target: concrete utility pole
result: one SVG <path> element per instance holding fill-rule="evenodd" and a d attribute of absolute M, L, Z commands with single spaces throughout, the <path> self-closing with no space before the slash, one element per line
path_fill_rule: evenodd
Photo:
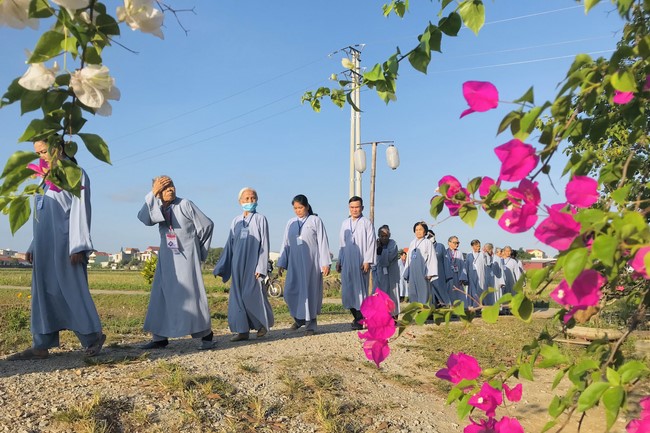
<path fill-rule="evenodd" d="M 343 49 L 351 59 L 353 66 L 350 70 L 351 92 L 350 98 L 353 104 L 351 107 L 350 130 L 350 147 L 349 196 L 351 197 L 355 195 L 360 197 L 362 196 L 361 183 L 361 173 L 355 170 L 354 163 L 354 153 L 357 149 L 357 145 L 360 141 L 360 110 L 360 97 L 361 74 L 360 63 L 360 51 L 364 45 L 356 45 Z"/>

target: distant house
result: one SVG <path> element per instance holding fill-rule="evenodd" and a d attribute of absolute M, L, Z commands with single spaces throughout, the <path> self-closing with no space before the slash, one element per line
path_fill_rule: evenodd
<path fill-rule="evenodd" d="M 0 249 L 0 256 L 13 257 L 17 254 L 17 251 L 10 249 Z"/>
<path fill-rule="evenodd" d="M 140 254 L 139 260 L 144 261 L 142 262 L 149 260 L 154 256 L 158 256 L 159 252 L 159 247 L 157 246 L 148 246 L 145 251 L 141 253 Z"/>
<path fill-rule="evenodd" d="M 541 269 L 549 266 L 553 266 L 557 260 L 553 258 L 544 258 L 540 259 L 535 258 L 528 260 L 522 260 L 522 264 L 525 270 L 536 269 Z"/>
<path fill-rule="evenodd" d="M 546 254 L 542 251 L 538 249 L 527 249 L 526 252 L 531 255 L 536 259 L 542 259 L 546 258 Z"/>
<path fill-rule="evenodd" d="M 18 260 L 12 257 L 5 255 L 0 255 L 0 266 L 4 267 L 8 267 L 17 266 L 18 262 Z"/>
<path fill-rule="evenodd" d="M 138 259 L 140 254 L 138 248 L 121 248 L 120 252 L 113 254 L 111 254 L 109 262 L 118 265 L 130 262 L 134 257 Z"/>
<path fill-rule="evenodd" d="M 88 264 L 90 265 L 99 264 L 103 268 L 108 267 L 110 259 L 110 254 L 103 252 L 97 251 L 93 251 L 89 257 Z"/>

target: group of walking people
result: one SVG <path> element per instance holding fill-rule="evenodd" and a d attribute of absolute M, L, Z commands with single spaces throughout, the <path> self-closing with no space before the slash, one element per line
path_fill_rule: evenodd
<path fill-rule="evenodd" d="M 405 294 L 401 289 L 408 280 L 408 300 L 449 305 L 458 299 L 469 305 L 477 305 L 481 292 L 490 287 L 510 289 L 521 273 L 505 247 L 503 257 L 493 257 L 492 248 L 473 245 L 474 252 L 465 259 L 458 249 L 458 238 L 450 237 L 448 249 L 437 243 L 424 222 L 415 223 L 414 236 L 405 258 L 398 249 L 387 225 L 381 226 L 376 235 L 372 222 L 363 215 L 363 200 L 355 195 L 348 200 L 349 212 L 340 229 L 340 247 L 336 269 L 340 273 L 342 305 L 352 313 L 352 329 L 362 329 L 361 303 L 369 294 L 371 274 L 374 288 L 388 294 L 396 304 L 393 313 L 396 319 Z M 106 338 L 88 287 L 87 260 L 93 249 L 91 237 L 90 180 L 81 168 L 80 196 L 60 189 L 48 170 L 64 159 L 67 166 L 77 162 L 65 153 L 62 139 L 51 143 L 36 141 L 34 147 L 40 159 L 36 174 L 44 178 L 42 193 L 35 196 L 34 235 L 26 259 L 33 264 L 31 317 L 32 347 L 9 356 L 9 360 L 46 359 L 50 348 L 59 346 L 59 332 L 66 329 L 74 331 L 84 348 L 85 356 L 95 356 L 101 351 Z M 210 311 L 200 266 L 207 258 L 214 227 L 213 222 L 191 201 L 177 196 L 173 180 L 168 175 L 155 178 L 137 217 L 145 226 L 159 226 L 160 248 L 143 329 L 153 336 L 141 349 L 161 349 L 169 345 L 169 339 L 189 335 L 200 341 L 199 350 L 212 349 L 214 345 Z M 239 192 L 238 199 L 242 212 L 231 221 L 228 238 L 212 274 L 229 283 L 228 322 L 233 342 L 248 340 L 252 330 L 259 339 L 264 337 L 275 323 L 264 282 L 269 270 L 269 231 L 267 219 L 257 211 L 258 195 L 255 189 L 246 186 Z M 291 202 L 295 215 L 287 224 L 277 265 L 280 275 L 286 270 L 284 298 L 293 319 L 292 331 L 305 327 L 305 335 L 315 335 L 323 298 L 323 277 L 329 274 L 332 261 L 327 234 L 323 222 L 313 210 L 306 196 L 299 194 Z"/>

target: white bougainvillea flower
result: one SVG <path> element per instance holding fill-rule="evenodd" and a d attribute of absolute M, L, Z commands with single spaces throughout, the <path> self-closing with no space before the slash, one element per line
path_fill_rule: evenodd
<path fill-rule="evenodd" d="M 49 88 L 55 83 L 56 73 L 60 70 L 56 62 L 55 62 L 52 68 L 46 68 L 43 63 L 35 63 L 31 64 L 23 76 L 18 80 L 18 84 L 27 90 L 36 91 L 44 90 Z"/>
<path fill-rule="evenodd" d="M 67 10 L 71 17 L 73 17 L 76 10 L 86 8 L 89 6 L 90 0 L 52 0 L 52 2 L 58 5 Z"/>
<path fill-rule="evenodd" d="M 133 30 L 139 30 L 143 32 L 152 34 L 162 39 L 165 39 L 161 29 L 165 15 L 159 10 L 153 7 L 153 0 L 124 0 L 124 7 L 117 7 L 117 17 L 120 22 L 124 21 Z"/>
<path fill-rule="evenodd" d="M 34 29 L 38 28 L 38 19 L 30 19 L 28 15 L 28 11 L 30 0 L 0 0 L 0 26 L 4 25 L 10 27 L 17 29 L 21 29 L 28 27 Z"/>
<path fill-rule="evenodd" d="M 100 65 L 86 65 L 88 66 L 74 72 L 71 77 L 70 86 L 80 102 L 89 107 L 95 109 L 95 113 L 104 116 L 109 116 L 112 112 L 112 108 L 108 100 L 120 100 L 120 91 L 114 84 L 115 80 L 109 74 L 109 70 L 106 66 Z"/>

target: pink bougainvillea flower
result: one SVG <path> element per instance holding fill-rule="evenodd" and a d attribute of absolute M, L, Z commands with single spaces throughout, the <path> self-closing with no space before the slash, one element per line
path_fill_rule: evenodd
<path fill-rule="evenodd" d="M 436 374 L 438 378 L 449 381 L 456 384 L 464 380 L 473 380 L 479 377 L 481 373 L 481 369 L 476 359 L 471 356 L 461 352 L 450 354 L 447 361 L 447 368 L 440 369 Z"/>
<path fill-rule="evenodd" d="M 650 432 L 650 396 L 647 396 L 640 400 L 641 411 L 640 418 L 630 421 L 626 427 L 627 433 L 645 433 Z"/>
<path fill-rule="evenodd" d="M 495 153 L 502 164 L 498 180 L 510 181 L 512 182 L 519 181 L 526 177 L 538 164 L 539 158 L 536 154 L 534 147 L 517 139 L 513 139 L 506 143 L 495 148 Z"/>
<path fill-rule="evenodd" d="M 511 206 L 502 214 L 498 222 L 499 225 L 502 229 L 511 233 L 522 233 L 534 226 L 538 219 L 537 210 L 536 206 L 529 205 L 525 205 L 521 207 L 517 207 Z"/>
<path fill-rule="evenodd" d="M 487 176 L 482 178 L 480 185 L 478 190 L 481 197 L 485 197 L 490 194 L 490 190 L 492 185 L 498 184 L 495 180 L 490 177 L 487 177 Z"/>
<path fill-rule="evenodd" d="M 598 272 L 592 269 L 584 269 L 570 286 L 564 278 L 550 295 L 557 303 L 566 307 L 571 306 L 577 309 L 584 309 L 590 306 L 594 306 L 598 304 L 602 296 L 601 287 L 607 283 L 607 278 L 603 276 Z"/>
<path fill-rule="evenodd" d="M 28 163 L 27 168 L 35 172 L 36 176 L 41 177 L 45 177 L 49 170 L 49 165 L 47 161 L 43 159 L 39 159 L 39 165 Z M 56 192 L 61 192 L 62 190 L 49 180 L 46 178 L 45 183 L 51 191 Z"/>
<path fill-rule="evenodd" d="M 615 104 L 622 105 L 629 103 L 634 97 L 634 93 L 632 92 L 623 92 L 616 90 L 615 91 L 612 100 Z"/>
<path fill-rule="evenodd" d="M 645 91 L 650 91 L 650 75 L 647 75 L 646 78 L 646 82 L 643 89 Z"/>
<path fill-rule="evenodd" d="M 463 82 L 463 95 L 470 108 L 466 109 L 460 116 L 461 118 L 473 112 L 484 112 L 497 107 L 499 98 L 498 91 L 494 85 L 490 82 L 472 81 Z"/>
<path fill-rule="evenodd" d="M 532 205 L 536 207 L 541 201 L 541 195 L 538 188 L 538 183 L 525 178 L 520 181 L 518 186 L 509 190 L 508 195 L 509 200 L 513 203 L 522 203 L 526 205 Z"/>
<path fill-rule="evenodd" d="M 494 426 L 494 431 L 497 433 L 524 433 L 524 429 L 516 418 L 511 418 L 504 416 L 501 420 L 497 421 Z"/>
<path fill-rule="evenodd" d="M 558 205 L 547 207 L 549 216 L 539 224 L 534 233 L 536 238 L 545 244 L 562 251 L 568 248 L 575 238 L 579 236 L 581 226 L 579 222 L 575 221 L 572 213 L 568 213 L 561 210 Z"/>
<path fill-rule="evenodd" d="M 496 408 L 501 405 L 503 400 L 501 391 L 493 387 L 487 382 L 482 385 L 481 390 L 469 399 L 468 404 L 484 411 L 488 417 L 494 417 Z"/>
<path fill-rule="evenodd" d="M 646 255 L 650 253 L 650 246 L 646 246 L 639 249 L 636 253 L 634 257 L 629 263 L 636 275 L 642 277 L 646 279 L 650 279 L 650 274 L 647 269 L 645 265 L 645 259 Z"/>
<path fill-rule="evenodd" d="M 599 200 L 598 188 L 598 182 L 595 180 L 586 176 L 574 176 L 569 182 L 566 187 L 565 192 L 568 203 L 580 208 L 588 208 Z"/>
<path fill-rule="evenodd" d="M 465 201 L 470 195 L 468 190 L 462 187 L 461 183 L 453 176 L 449 175 L 445 175 L 438 183 L 438 188 L 437 190 L 442 192 L 442 185 L 450 185 L 444 193 L 445 200 L 445 204 L 449 210 L 451 216 L 457 216 L 462 203 L 457 200 Z"/>
<path fill-rule="evenodd" d="M 368 359 L 374 361 L 378 367 L 388 356 L 390 352 L 388 344 L 388 340 L 395 332 L 395 322 L 392 316 L 392 312 L 395 306 L 393 301 L 382 290 L 377 290 L 373 295 L 366 298 L 361 305 L 360 310 L 364 317 L 360 322 L 366 327 L 367 331 L 358 333 L 359 338 L 364 340 L 364 351 Z"/>
<path fill-rule="evenodd" d="M 496 433 L 495 427 L 496 421 L 494 418 L 485 419 L 481 419 L 477 421 L 469 417 L 471 423 L 464 428 L 463 433 Z M 504 430 L 502 433 L 506 433 Z"/>
<path fill-rule="evenodd" d="M 522 384 L 517 384 L 514 388 L 510 388 L 507 384 L 503 383 L 503 389 L 506 397 L 509 401 L 513 402 L 517 402 L 521 400 L 522 394 Z"/>

